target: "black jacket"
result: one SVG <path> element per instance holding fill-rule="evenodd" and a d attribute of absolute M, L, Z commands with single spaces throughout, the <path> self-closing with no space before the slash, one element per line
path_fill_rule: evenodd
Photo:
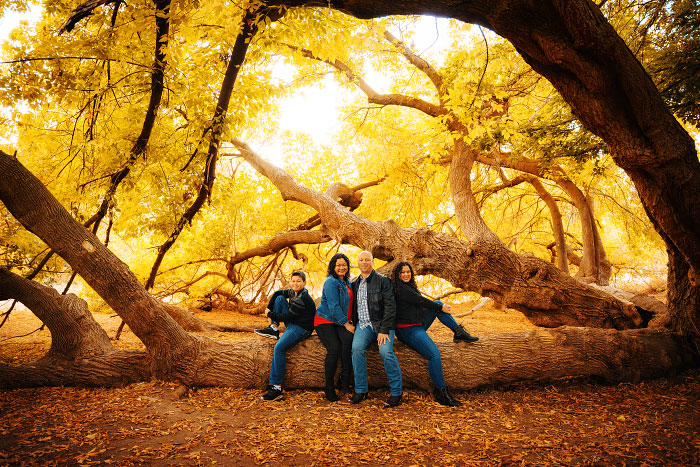
<path fill-rule="evenodd" d="M 422 324 L 424 321 L 424 308 L 437 310 L 438 311 L 442 309 L 442 305 L 422 296 L 419 290 L 405 283 L 401 282 L 394 291 L 395 293 L 397 311 L 396 316 L 396 324 Z"/>
<path fill-rule="evenodd" d="M 275 292 L 270 299 L 267 308 L 273 311 L 268 312 L 267 316 L 276 322 L 285 322 L 286 324 L 293 323 L 311 332 L 314 328 L 314 319 L 316 310 L 315 303 L 306 288 L 302 289 L 297 296 L 291 287 L 290 289 L 282 289 Z M 289 307 L 287 313 L 274 313 L 274 303 L 280 295 L 288 299 L 289 303 Z"/>
<path fill-rule="evenodd" d="M 396 308 L 394 294 L 392 289 L 391 282 L 389 278 L 373 270 L 367 278 L 367 296 L 370 319 L 373 329 L 377 333 L 386 334 L 395 327 Z M 359 321 L 358 308 L 358 291 L 361 278 L 361 274 L 352 283 L 353 297 L 353 324 L 357 325 Z"/>

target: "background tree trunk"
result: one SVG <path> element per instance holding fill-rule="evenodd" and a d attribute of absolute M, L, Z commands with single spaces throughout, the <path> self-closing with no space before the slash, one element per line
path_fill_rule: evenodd
<path fill-rule="evenodd" d="M 46 187 L 13 157 L 0 151 L 0 199 L 16 219 L 26 228 L 40 238 L 67 262 L 120 316 L 146 346 L 153 361 L 155 374 L 162 377 L 179 375 L 186 380 L 189 375 L 187 365 L 197 344 L 192 336 L 186 333 L 162 308 L 159 302 L 149 295 L 126 265 L 100 242 L 98 238 L 77 222 L 49 192 Z"/>
<path fill-rule="evenodd" d="M 118 386 L 149 379 L 151 374 L 151 360 L 147 353 L 140 351 L 122 351 L 114 348 L 105 332 L 93 318 L 85 302 L 72 294 L 61 295 L 55 290 L 19 276 L 4 268 L 0 268 L 0 300 L 17 299 L 30 309 L 50 330 L 52 338 L 51 347 L 45 356 L 31 364 L 15 366 L 0 364 L 0 389 L 25 387 L 70 385 L 91 386 Z"/>
<path fill-rule="evenodd" d="M 549 209 L 552 220 L 552 228 L 557 254 L 556 259 L 558 268 L 564 273 L 569 275 L 568 259 L 565 253 L 567 248 L 561 213 L 554 198 L 545 188 L 538 178 L 534 177 L 529 177 L 528 181 L 535 189 L 540 197 L 545 203 Z"/>
<path fill-rule="evenodd" d="M 168 314 L 184 329 L 189 332 L 206 332 L 210 331 L 229 332 L 253 332 L 254 327 L 248 326 L 238 326 L 234 325 L 224 326 L 209 322 L 198 317 L 190 311 L 182 307 L 161 302 L 161 305 Z"/>

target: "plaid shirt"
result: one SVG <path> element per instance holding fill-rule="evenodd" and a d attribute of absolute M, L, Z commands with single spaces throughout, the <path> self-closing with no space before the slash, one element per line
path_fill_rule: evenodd
<path fill-rule="evenodd" d="M 368 303 L 367 286 L 367 282 L 366 278 L 361 278 L 360 283 L 358 289 L 357 306 L 358 314 L 358 326 L 361 330 L 371 325 Z"/>

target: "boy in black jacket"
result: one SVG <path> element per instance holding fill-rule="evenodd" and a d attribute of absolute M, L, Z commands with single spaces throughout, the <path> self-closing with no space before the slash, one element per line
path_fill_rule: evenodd
<path fill-rule="evenodd" d="M 278 323 L 284 322 L 286 327 L 285 331 L 279 339 L 274 348 L 269 381 L 270 386 L 268 392 L 262 396 L 262 400 L 269 401 L 279 400 L 283 398 L 282 385 L 285 373 L 286 359 L 286 351 L 304 339 L 310 336 L 312 332 L 316 308 L 313 300 L 306 289 L 306 275 L 301 271 L 294 271 L 291 276 L 290 282 L 291 288 L 276 291 L 272 296 L 267 307 L 267 315 L 273 323 L 265 329 L 255 330 L 257 334 L 277 339 L 279 335 L 277 328 Z"/>

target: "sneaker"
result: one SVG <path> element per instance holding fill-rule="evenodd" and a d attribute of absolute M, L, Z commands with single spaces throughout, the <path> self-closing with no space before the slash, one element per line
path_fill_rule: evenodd
<path fill-rule="evenodd" d="M 384 405 L 384 409 L 385 408 L 395 407 L 401 404 L 402 395 L 391 395 L 387 400 Z"/>
<path fill-rule="evenodd" d="M 461 324 L 458 327 L 454 329 L 454 334 L 453 341 L 454 343 L 463 342 L 475 342 L 479 340 L 479 338 L 475 336 L 471 336 L 464 328 Z"/>
<path fill-rule="evenodd" d="M 279 339 L 279 330 L 274 330 L 269 324 L 268 326 L 262 329 L 255 329 L 254 332 L 255 333 L 261 336 L 273 339 L 275 340 Z"/>
<path fill-rule="evenodd" d="M 277 389 L 271 386 L 268 391 L 267 393 L 260 397 L 265 401 L 275 401 L 283 399 L 283 392 L 281 389 Z"/>
<path fill-rule="evenodd" d="M 368 395 L 367 393 L 354 393 L 352 397 L 348 400 L 353 404 L 357 404 L 367 399 Z"/>

